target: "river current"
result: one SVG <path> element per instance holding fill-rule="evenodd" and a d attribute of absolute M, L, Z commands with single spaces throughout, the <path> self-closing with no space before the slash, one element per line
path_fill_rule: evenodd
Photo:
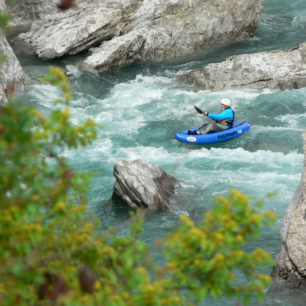
<path fill-rule="evenodd" d="M 115 204 L 110 200 L 115 179 L 112 172 L 115 163 L 123 157 L 129 160 L 142 159 L 149 161 L 165 170 L 169 174 L 182 181 L 182 187 L 178 190 L 173 204 L 178 208 L 174 211 L 156 213 L 146 216 L 142 238 L 152 247 L 156 238 L 167 235 L 173 227 L 178 224 L 178 216 L 184 214 L 197 221 L 203 217 L 203 213 L 209 209 L 214 198 L 219 195 L 225 195 L 232 187 L 264 201 L 266 210 L 272 210 L 280 216 L 275 225 L 263 231 L 261 238 L 251 245 L 269 251 L 274 258 L 281 248 L 278 232 L 285 209 L 291 200 L 300 180 L 304 159 L 302 148 L 302 135 L 306 125 L 306 88 L 294 90 L 280 91 L 227 90 L 219 92 L 196 91 L 175 82 L 176 73 L 196 68 L 208 63 L 221 61 L 230 55 L 293 47 L 306 41 L 306 0 L 265 0 L 260 24 L 253 39 L 196 53 L 190 56 L 161 64 L 136 64 L 130 67 L 97 75 L 74 75 L 69 78 L 74 93 L 71 109 L 75 123 L 80 122 L 90 117 L 104 126 L 93 146 L 65 153 L 73 167 L 81 171 L 90 171 L 96 173 L 91 182 L 90 207 L 101 220 L 102 228 L 119 225 L 130 216 L 125 206 Z M 240 137 L 229 142 L 206 146 L 192 145 L 179 142 L 173 137 L 176 132 L 201 125 L 204 119 L 192 108 L 194 104 L 209 112 L 217 112 L 220 108 L 220 98 L 230 98 L 236 113 L 236 119 L 251 121 L 252 129 Z M 267 290 L 267 296 L 262 305 L 305 305 L 306 293 L 300 290 L 286 289 L 276 284 Z M 26 99 L 35 102 L 42 111 L 47 112 L 51 109 L 52 103 L 59 95 L 58 90 L 48 85 L 36 85 L 26 93 Z M 66 58 L 59 61 L 43 62 L 31 59 L 19 58 L 26 72 L 40 76 L 50 67 L 56 65 L 63 66 L 72 63 L 74 59 Z M 202 305 L 235 305 L 237 301 L 224 299 L 212 300 L 208 299 Z M 266 199 L 266 194 L 276 192 L 274 197 Z M 257 300 L 252 300 L 251 305 L 257 305 Z M 266 272 L 270 273 L 272 268 L 267 268 Z"/>

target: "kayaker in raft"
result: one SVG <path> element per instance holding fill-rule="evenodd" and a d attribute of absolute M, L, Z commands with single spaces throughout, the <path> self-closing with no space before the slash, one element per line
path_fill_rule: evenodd
<path fill-rule="evenodd" d="M 194 131 L 188 131 L 189 136 L 190 135 L 201 135 L 210 133 L 224 130 L 232 127 L 234 122 L 235 113 L 230 106 L 231 102 L 229 99 L 225 98 L 220 100 L 221 108 L 221 112 L 218 114 L 204 112 L 197 107 L 195 106 L 196 110 L 200 113 L 206 116 L 211 119 L 210 122 L 206 123 L 199 128 L 198 130 Z"/>

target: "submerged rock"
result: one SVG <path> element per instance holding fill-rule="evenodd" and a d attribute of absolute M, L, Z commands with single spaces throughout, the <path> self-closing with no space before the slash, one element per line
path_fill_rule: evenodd
<path fill-rule="evenodd" d="M 301 181 L 290 204 L 287 208 L 281 225 L 280 232 L 281 245 L 282 245 L 280 253 L 276 256 L 276 265 L 272 274 L 275 278 L 287 280 L 293 287 L 306 286 L 306 129 L 303 136 L 304 155 L 305 157 Z"/>
<path fill-rule="evenodd" d="M 120 67 L 128 65 L 136 61 L 159 61 L 189 54 L 197 50 L 248 38 L 253 35 L 259 23 L 263 0 L 236 0 L 230 1 L 224 0 L 93 0 L 84 3 L 80 2 L 75 9 L 47 15 L 40 20 L 33 22 L 31 30 L 19 36 L 19 39 L 30 45 L 36 55 L 43 59 L 50 59 L 83 51 L 102 43 L 100 47 L 91 49 L 92 54 L 86 61 L 83 66 L 85 70 L 92 70 L 103 71 L 113 67 Z"/>
<path fill-rule="evenodd" d="M 177 81 L 191 85 L 197 89 L 210 90 L 222 90 L 226 88 L 247 88 L 261 90 L 266 88 L 273 89 L 279 89 L 284 90 L 286 89 L 301 88 L 306 86 L 306 42 L 297 47 L 289 50 L 281 50 L 238 55 L 232 56 L 221 62 L 209 64 L 195 70 L 183 73 L 177 76 Z"/>
<path fill-rule="evenodd" d="M 170 208 L 170 202 L 169 202 L 171 195 L 173 195 L 178 182 L 174 177 L 170 176 L 164 171 L 156 166 L 146 161 L 139 159 L 131 162 L 125 159 L 121 159 L 115 164 L 113 173 L 116 179 L 114 186 L 113 197 L 114 199 L 118 198 L 130 207 L 133 208 L 147 208 L 151 210 L 165 210 Z"/>

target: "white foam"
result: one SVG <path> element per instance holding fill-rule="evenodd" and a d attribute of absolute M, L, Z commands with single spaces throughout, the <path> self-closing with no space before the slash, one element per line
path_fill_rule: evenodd
<path fill-rule="evenodd" d="M 244 117 L 253 116 L 252 109 L 263 98 L 268 101 L 266 95 L 271 95 L 271 103 L 277 99 L 279 94 L 271 91 L 260 92 L 249 90 L 230 90 L 218 92 L 185 90 L 174 84 L 172 79 L 164 76 L 148 76 L 138 75 L 134 80 L 115 85 L 106 97 L 99 99 L 83 93 L 76 93 L 70 107 L 74 123 L 80 123 L 90 117 L 105 127 L 99 131 L 98 139 L 91 147 L 81 148 L 76 151 L 65 151 L 65 154 L 77 168 L 92 170 L 96 170 L 97 164 L 103 171 L 95 180 L 95 184 L 100 184 L 106 199 L 111 192 L 114 179 L 112 172 L 114 166 L 119 159 L 124 158 L 130 160 L 141 159 L 146 160 L 165 170 L 169 174 L 184 182 L 184 187 L 192 193 L 196 201 L 202 201 L 207 198 L 225 192 L 230 188 L 235 188 L 252 195 L 261 195 L 278 189 L 283 202 L 289 200 L 299 181 L 303 163 L 303 154 L 292 152 L 288 154 L 266 150 L 248 151 L 240 147 L 234 149 L 228 148 L 227 143 L 222 147 L 208 149 L 205 147 L 183 146 L 174 139 L 161 139 L 163 146 L 157 140 L 146 145 L 137 143 L 141 140 L 139 133 L 148 123 L 153 122 L 153 127 L 161 123 L 168 129 L 172 128 L 165 123 L 169 120 L 185 123 L 196 124 L 202 121 L 201 116 L 197 114 L 193 108 L 194 104 L 205 110 L 219 111 L 220 105 L 220 98 L 231 97 L 233 107 L 243 112 Z M 270 114 L 264 114 L 256 120 L 259 124 L 253 125 L 252 130 L 253 136 L 248 135 L 251 141 L 257 134 L 273 132 L 302 130 L 301 122 L 306 119 L 304 114 L 290 115 L 285 115 L 278 117 L 279 122 L 284 125 L 284 120 L 293 126 L 263 126 L 260 123 L 263 118 L 266 123 L 265 115 L 268 119 Z M 50 85 L 39 85 L 32 90 L 31 95 L 43 106 L 51 108 L 54 100 L 60 96 L 60 91 Z M 298 90 L 291 93 L 298 99 L 303 96 L 304 90 Z M 282 98 L 283 103 L 291 103 Z M 301 103 L 306 103 L 303 99 Z"/>
<path fill-rule="evenodd" d="M 303 159 L 303 154 L 292 153 L 286 154 L 279 152 L 264 151 L 260 150 L 255 152 L 250 152 L 241 148 L 233 149 L 228 149 L 214 148 L 210 150 L 203 148 L 199 150 L 194 150 L 186 151 L 181 153 L 177 152 L 169 152 L 165 147 L 137 146 L 138 147 L 119 148 L 116 153 L 114 160 L 118 158 L 126 158 L 130 160 L 140 159 L 144 159 L 152 163 L 170 170 L 179 168 L 183 169 L 182 173 L 184 177 L 202 177 L 201 167 L 205 167 L 205 176 L 210 175 L 215 176 L 215 171 L 227 171 L 228 163 L 238 165 L 234 172 L 245 172 L 253 173 L 253 177 L 257 175 L 256 173 L 273 173 L 273 175 L 283 175 L 284 170 L 289 176 L 291 171 L 286 171 L 287 167 L 293 169 L 297 169 L 302 165 Z M 193 175 L 185 170 L 194 171 Z"/>
<path fill-rule="evenodd" d="M 253 125 L 252 128 L 254 133 L 265 133 L 270 132 L 268 133 L 279 132 L 291 131 L 298 132 L 304 133 L 303 132 L 305 128 L 299 128 L 297 127 L 298 123 L 294 120 L 294 125 L 293 122 L 288 126 L 271 126 Z M 284 120 L 285 123 L 287 121 L 285 120 Z M 281 121 L 283 122 L 283 120 L 279 120 Z"/>
<path fill-rule="evenodd" d="M 47 108 L 51 108 L 55 100 L 59 98 L 61 95 L 61 91 L 57 88 L 53 86 L 46 84 L 41 84 L 39 85 L 34 85 L 28 92 L 35 102 Z"/>
<path fill-rule="evenodd" d="M 292 130 L 297 130 L 302 131 L 305 129 L 306 117 L 306 113 L 302 114 L 288 114 L 280 116 L 277 119 L 282 122 L 286 123 Z M 301 122 L 303 122 L 304 123 L 302 127 L 299 126 L 301 126 Z"/>

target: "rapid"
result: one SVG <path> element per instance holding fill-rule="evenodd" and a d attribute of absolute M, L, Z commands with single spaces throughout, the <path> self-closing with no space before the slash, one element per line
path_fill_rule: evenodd
<path fill-rule="evenodd" d="M 302 149 L 302 135 L 306 125 L 306 88 L 286 91 L 276 91 L 228 90 L 219 92 L 203 91 L 195 91 L 191 88 L 177 83 L 174 77 L 180 72 L 197 68 L 208 63 L 220 61 L 231 55 L 293 47 L 305 41 L 306 35 L 306 0 L 265 0 L 260 25 L 252 39 L 196 53 L 187 57 L 158 64 L 137 64 L 127 68 L 108 72 L 98 75 L 71 75 L 69 80 L 73 89 L 73 100 L 71 104 L 72 117 L 75 122 L 81 122 L 90 117 L 103 126 L 96 141 L 91 146 L 73 151 L 66 151 L 65 154 L 75 169 L 95 173 L 91 182 L 90 207 L 101 220 L 102 229 L 120 224 L 130 216 L 127 208 L 112 202 L 111 197 L 115 180 L 112 172 L 115 163 L 122 158 L 130 160 L 143 159 L 153 163 L 182 182 L 173 201 L 176 209 L 172 211 L 154 213 L 146 217 L 142 238 L 152 247 L 156 238 L 165 236 L 179 223 L 178 216 L 184 214 L 195 220 L 201 220 L 204 212 L 210 209 L 212 201 L 219 195 L 226 195 L 229 190 L 233 188 L 264 201 L 266 210 L 271 210 L 279 215 L 276 224 L 263 232 L 260 238 L 253 245 L 269 251 L 273 258 L 280 251 L 280 242 L 278 232 L 285 209 L 290 202 L 301 178 L 304 156 Z M 202 125 L 203 119 L 193 108 L 194 103 L 205 111 L 214 112 L 219 111 L 221 98 L 230 98 L 236 113 L 236 120 L 246 120 L 252 123 L 251 130 L 234 140 L 214 145 L 195 145 L 178 142 L 174 137 L 175 132 Z M 287 290 L 276 284 L 267 290 L 267 296 L 262 305 L 304 305 L 306 293 L 298 290 Z M 48 85 L 39 84 L 32 87 L 25 95 L 26 101 L 34 102 L 46 114 L 52 107 L 52 103 L 60 94 L 58 90 Z M 31 59 L 20 59 L 25 71 L 41 76 L 50 67 L 56 65 L 63 66 L 70 63 L 74 60 L 66 58 L 59 61 L 43 62 Z M 203 305 L 236 305 L 236 300 L 206 300 Z M 277 194 L 270 198 L 265 197 L 273 191 Z M 251 305 L 257 305 L 258 301 L 252 300 Z M 271 267 L 266 272 L 271 273 Z"/>

